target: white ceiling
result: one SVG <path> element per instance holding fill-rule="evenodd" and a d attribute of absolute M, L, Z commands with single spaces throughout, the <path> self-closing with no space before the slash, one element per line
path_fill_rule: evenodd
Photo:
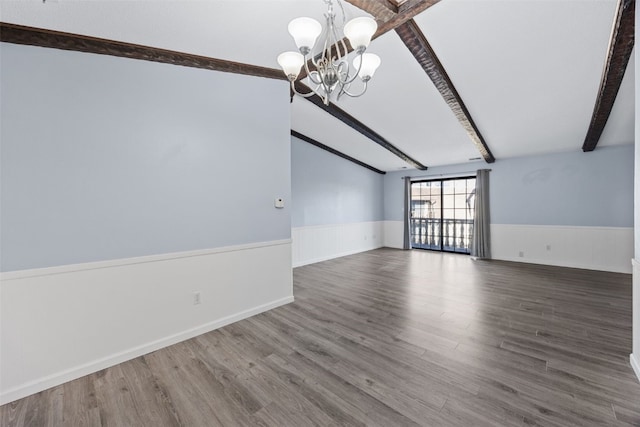
<path fill-rule="evenodd" d="M 590 121 L 604 63 L 617 0 L 443 0 L 415 18 L 452 80 L 496 159 L 561 151 L 580 151 Z M 105 38 L 274 68 L 278 68 L 275 58 L 280 52 L 296 48 L 286 29 L 289 20 L 299 16 L 311 16 L 321 21 L 325 8 L 323 0 L 102 1 L 48 0 L 1 0 L 0 19 L 7 22 Z M 371 43 L 369 50 L 382 57 L 382 63 L 364 97 L 341 100 L 338 105 L 410 156 L 428 166 L 461 163 L 480 155 L 434 86 L 396 34 L 391 31 Z M 306 135 L 375 167 L 389 171 L 411 166 L 304 99 L 297 98 L 292 104 L 292 128 Z M 599 146 L 626 144 L 634 141 L 634 68 L 631 60 L 622 86 Z M 346 3 L 348 18 L 367 14 Z"/>

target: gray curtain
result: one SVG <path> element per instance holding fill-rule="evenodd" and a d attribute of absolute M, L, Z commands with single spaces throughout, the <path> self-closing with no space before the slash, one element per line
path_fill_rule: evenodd
<path fill-rule="evenodd" d="M 410 204 L 411 200 L 411 180 L 409 176 L 405 176 L 404 179 L 404 238 L 403 249 L 407 250 L 412 248 L 411 247 L 410 218 L 411 214 L 411 208 Z"/>
<path fill-rule="evenodd" d="M 475 209 L 474 224 L 471 245 L 471 256 L 483 259 L 491 259 L 490 242 L 490 224 L 489 201 L 489 174 L 490 170 L 487 169 L 477 170 L 475 196 Z"/>

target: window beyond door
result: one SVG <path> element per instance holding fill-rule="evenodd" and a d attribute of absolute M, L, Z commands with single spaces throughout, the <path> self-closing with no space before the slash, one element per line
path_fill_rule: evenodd
<path fill-rule="evenodd" d="M 464 253 L 469 253 L 473 226 L 475 195 L 475 177 L 458 178 L 412 182 L 411 187 L 411 235 L 413 248 L 425 249 Z"/>

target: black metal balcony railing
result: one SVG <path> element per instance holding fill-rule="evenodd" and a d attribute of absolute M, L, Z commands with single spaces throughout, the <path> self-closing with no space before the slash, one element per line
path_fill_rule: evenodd
<path fill-rule="evenodd" d="M 430 249 L 469 253 L 473 228 L 473 219 L 468 219 L 462 220 L 452 219 L 420 218 L 411 218 L 411 225 L 412 247 L 423 249 Z"/>

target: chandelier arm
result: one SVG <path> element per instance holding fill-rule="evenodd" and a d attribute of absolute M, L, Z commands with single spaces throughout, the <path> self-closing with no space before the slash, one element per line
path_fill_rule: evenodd
<path fill-rule="evenodd" d="M 367 90 L 367 85 L 368 81 L 363 81 L 363 88 L 361 92 L 357 94 L 353 94 L 348 91 L 343 85 L 343 87 L 339 93 L 337 99 L 339 100 L 343 93 L 350 97 L 354 98 L 362 96 Z"/>
<path fill-rule="evenodd" d="M 339 79 L 339 83 L 341 88 L 345 86 L 348 88 L 348 87 L 355 78 L 355 76 L 351 78 L 350 77 L 349 63 L 345 60 L 343 60 L 338 66 L 339 74 L 340 78 Z M 346 67 L 346 72 L 342 71 L 341 73 L 339 71 Z"/>
<path fill-rule="evenodd" d="M 307 59 L 307 55 L 304 55 L 304 68 L 306 72 L 307 75 L 309 75 L 311 71 L 310 71 L 308 63 L 309 62 Z M 312 63 L 313 61 L 313 55 L 310 55 L 311 59 Z"/>
<path fill-rule="evenodd" d="M 308 53 L 311 57 L 311 65 L 312 63 L 314 67 L 318 68 L 318 63 L 319 65 L 320 61 L 322 58 L 323 51 L 318 51 L 314 56 L 313 52 Z"/>
<path fill-rule="evenodd" d="M 312 90 L 308 93 L 302 93 L 298 91 L 297 90 L 295 87 L 295 82 L 293 81 L 291 81 L 291 85 L 292 91 L 296 94 L 305 98 L 308 98 L 314 95 L 315 92 Z"/>
<path fill-rule="evenodd" d="M 321 95 L 318 93 L 321 97 L 326 105 L 328 105 L 328 99 L 331 92 L 330 88 L 327 83 L 325 77 L 326 69 L 325 64 L 326 66 L 326 61 L 321 61 L 317 69 L 314 73 L 317 80 L 310 78 L 313 83 L 317 85 L 316 92 L 321 92 L 325 95 Z"/>
<path fill-rule="evenodd" d="M 336 30 L 334 25 L 331 25 L 330 30 L 331 34 L 333 38 L 333 43 L 331 43 L 331 47 L 335 49 L 337 57 L 335 62 L 339 62 L 348 55 L 348 51 L 346 45 L 342 39 L 338 37 Z M 341 49 L 341 44 L 342 46 L 342 52 Z"/>
<path fill-rule="evenodd" d="M 311 49 L 308 54 L 310 58 L 310 60 L 313 66 L 317 68 L 319 62 L 322 57 L 322 51 L 317 51 L 317 49 L 315 55 L 313 49 Z M 318 42 L 314 45 L 314 47 L 318 45 L 320 43 Z"/>
<path fill-rule="evenodd" d="M 324 91 L 324 87 L 321 86 L 322 85 L 317 85 L 315 89 L 315 93 L 320 97 L 325 105 L 329 105 L 330 97 L 329 99 L 329 95 L 331 95 Z M 325 95 L 321 94 L 321 89 L 324 94 Z"/>
<path fill-rule="evenodd" d="M 343 57 L 347 57 L 349 52 L 345 42 L 344 43 L 344 39 L 340 38 L 338 43 L 341 45 L 342 45 L 343 50 L 345 53 Z"/>
<path fill-rule="evenodd" d="M 338 35 L 335 23 L 336 13 L 331 13 L 327 15 L 327 29 L 325 45 L 326 54 L 325 57 L 329 59 L 332 64 L 336 64 L 340 62 L 348 55 L 348 51 L 342 39 Z M 335 50 L 336 57 L 334 62 L 332 53 L 333 55 L 334 50 Z"/>
<path fill-rule="evenodd" d="M 323 44 L 320 57 L 318 60 L 319 63 L 323 58 L 327 57 L 327 45 L 329 41 L 330 37 L 331 25 L 331 19 L 330 10 L 325 16 L 326 26 L 326 30 L 323 30 L 323 32 L 321 36 L 324 36 Z"/>
<path fill-rule="evenodd" d="M 311 71 L 305 56 L 304 67 L 307 75 L 311 81 L 315 84 L 319 84 L 319 81 L 312 75 L 319 75 L 319 74 L 317 70 L 318 68 L 318 64 L 313 60 L 313 56 L 311 56 L 312 63 L 315 67 L 316 69 L 315 71 Z"/>
<path fill-rule="evenodd" d="M 361 70 L 363 61 L 362 60 L 362 56 L 364 52 L 364 50 L 358 53 L 359 57 L 360 55 L 360 60 L 358 69 L 357 69 L 355 74 L 350 78 L 348 78 L 343 82 L 341 83 L 344 85 L 348 85 L 354 81 L 358 77 Z"/>
<path fill-rule="evenodd" d="M 345 92 L 346 91 L 345 86 L 341 85 L 340 88 L 340 89 L 336 97 L 336 100 L 339 101 L 342 96 Z"/>
<path fill-rule="evenodd" d="M 316 55 L 311 55 L 310 58 L 312 65 L 317 69 L 319 61 L 319 60 L 322 56 L 318 54 Z M 318 59 L 315 58 L 318 57 Z"/>
<path fill-rule="evenodd" d="M 321 83 L 322 91 L 324 94 L 325 95 L 321 95 L 326 106 L 327 104 L 328 106 L 328 100 L 331 93 L 331 90 L 323 79 L 321 79 Z M 321 86 L 317 87 L 320 88 L 320 87 Z"/>
<path fill-rule="evenodd" d="M 341 81 L 342 85 L 347 86 L 351 84 L 351 83 L 355 81 L 358 76 L 359 71 L 358 71 L 350 78 L 349 78 L 343 82 L 342 83 Z"/>
<path fill-rule="evenodd" d="M 325 40 L 323 52 L 323 57 L 327 59 L 329 64 L 332 62 L 332 49 L 333 45 L 331 42 L 331 35 L 332 27 L 329 27 L 328 30 L 327 37 Z"/>
<path fill-rule="evenodd" d="M 318 77 L 319 75 L 318 71 L 309 71 L 307 67 L 307 75 L 312 83 L 319 85 L 321 84 L 321 79 Z"/>

